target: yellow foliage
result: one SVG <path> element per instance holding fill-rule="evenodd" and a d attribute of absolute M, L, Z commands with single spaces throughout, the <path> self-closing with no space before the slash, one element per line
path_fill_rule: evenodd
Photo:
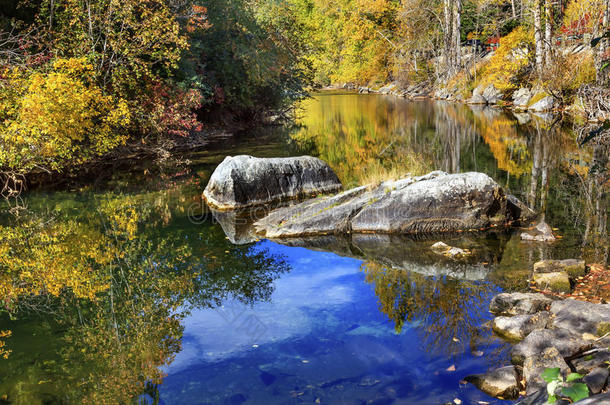
<path fill-rule="evenodd" d="M 7 359 L 11 351 L 5 348 L 6 344 L 3 340 L 0 340 L 0 359 Z M 11 336 L 11 331 L 6 331 L 0 330 L 0 339 L 2 339 L 7 338 Z"/>
<path fill-rule="evenodd" d="M 599 21 L 603 10 L 604 0 L 570 0 L 565 8 L 564 17 L 564 25 L 577 31 L 591 31 L 596 21 Z"/>
<path fill-rule="evenodd" d="M 504 92 L 515 89 L 518 85 L 518 77 L 524 69 L 531 63 L 533 56 L 533 47 L 532 34 L 524 28 L 520 26 L 504 37 L 500 39 L 500 45 L 484 70 L 482 83 L 492 84 L 498 89 Z"/>
<path fill-rule="evenodd" d="M 43 228 L 29 226 L 14 228 L 0 226 L 0 298 L 7 306 L 23 295 L 35 295 L 47 293 L 58 297 L 66 288 L 71 290 L 76 297 L 94 299 L 95 295 L 109 287 L 104 275 L 96 273 L 96 268 L 111 263 L 118 254 L 106 236 L 96 231 L 84 228 L 73 222 L 66 222 Z"/>
<path fill-rule="evenodd" d="M 84 58 L 57 59 L 52 65 L 51 71 L 45 73 L 35 72 L 28 77 L 16 70 L 8 72 L 7 91 L 0 98 L 0 114 L 4 120 L 0 127 L 0 144 L 4 145 L 0 153 L 0 166 L 27 170 L 37 165 L 59 170 L 66 161 L 81 163 L 94 156 L 100 155 L 125 142 L 127 134 L 126 129 L 130 122 L 130 113 L 126 102 L 105 94 L 94 82 L 94 69 Z"/>

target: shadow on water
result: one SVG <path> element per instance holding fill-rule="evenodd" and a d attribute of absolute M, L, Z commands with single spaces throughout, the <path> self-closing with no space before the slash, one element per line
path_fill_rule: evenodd
<path fill-rule="evenodd" d="M 444 103 L 410 102 L 382 96 L 347 95 L 317 96 L 306 102 L 295 127 L 278 127 L 234 138 L 213 140 L 204 149 L 187 156 L 189 164 L 152 173 L 145 169 L 116 173 L 108 181 L 71 190 L 29 193 L 18 216 L 0 213 L 0 403 L 124 403 L 141 400 L 150 403 L 290 403 L 319 401 L 334 403 L 444 403 L 460 396 L 466 405 L 491 399 L 459 382 L 463 376 L 503 362 L 507 347 L 487 329 L 489 299 L 500 290 L 525 289 L 534 262 L 543 258 L 583 257 L 589 262 L 608 263 L 608 145 L 578 146 L 571 125 L 548 116 L 525 115 Z M 483 171 L 538 210 L 563 238 L 550 245 L 521 242 L 518 230 L 480 235 L 431 235 L 426 238 L 360 235 L 259 242 L 242 215 L 213 213 L 201 204 L 201 192 L 216 165 L 227 155 L 245 154 L 266 157 L 310 153 L 328 161 L 347 187 L 381 177 L 439 169 L 450 172 Z M 429 247 L 438 240 L 472 251 L 472 256 L 460 262 L 434 254 Z"/>

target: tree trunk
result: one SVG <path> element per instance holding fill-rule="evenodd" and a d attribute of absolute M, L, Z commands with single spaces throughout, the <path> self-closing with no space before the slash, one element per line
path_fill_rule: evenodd
<path fill-rule="evenodd" d="M 444 28 L 443 32 L 444 36 L 444 44 L 445 64 L 447 71 L 451 70 L 451 67 L 453 63 L 452 52 L 452 43 L 451 39 L 452 35 L 452 0 L 444 0 Z"/>
<path fill-rule="evenodd" d="M 534 0 L 533 3 L 534 27 L 535 45 L 535 51 L 536 67 L 539 73 L 541 73 L 544 60 L 543 59 L 543 46 L 541 20 L 541 5 L 540 0 Z"/>
<path fill-rule="evenodd" d="M 552 57 L 552 46 L 553 48 L 552 39 L 552 20 L 553 20 L 551 0 L 545 0 L 545 28 L 544 51 L 545 65 L 547 66 L 551 63 Z"/>
<path fill-rule="evenodd" d="M 458 71 L 461 67 L 461 22 L 462 4 L 462 0 L 455 0 L 454 14 L 453 29 L 454 42 L 455 50 L 455 70 Z"/>
<path fill-rule="evenodd" d="M 603 38 L 598 45 L 598 49 L 596 57 L 597 83 L 604 84 L 607 80 L 608 76 L 607 72 L 609 68 L 602 70 L 604 56 L 608 48 L 608 40 Z M 606 30 L 610 29 L 610 0 L 605 0 L 603 6 L 603 12 L 601 28 L 598 34 L 600 36 L 605 34 Z"/>
<path fill-rule="evenodd" d="M 511 0 L 512 17 L 514 19 L 516 19 L 517 15 L 516 16 L 515 0 Z"/>

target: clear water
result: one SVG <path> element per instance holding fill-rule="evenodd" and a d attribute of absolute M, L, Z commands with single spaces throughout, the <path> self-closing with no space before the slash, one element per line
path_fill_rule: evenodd
<path fill-rule="evenodd" d="M 31 404 L 143 402 L 165 404 L 442 404 L 459 398 L 463 404 L 504 403 L 460 382 L 467 375 L 508 363 L 509 346 L 489 332 L 489 299 L 501 290 L 526 289 L 532 263 L 541 258 L 583 257 L 590 261 L 607 263 L 607 196 L 596 198 L 595 148 L 579 148 L 569 125 L 544 117 L 517 117 L 495 110 L 479 110 L 460 105 L 406 101 L 382 96 L 323 94 L 305 102 L 296 127 L 266 128 L 231 138 L 216 139 L 179 165 L 149 165 L 119 170 L 103 180 L 28 193 L 17 209 L 5 206 L 1 217 L 0 266 L 4 271 L 0 279 L 0 331 L 11 331 L 10 337 L 0 337 L 10 352 L 6 359 L 0 359 L 0 403 Z M 476 257 L 464 264 L 435 256 L 428 247 L 438 239 L 412 240 L 399 237 L 368 237 L 355 249 L 345 240 L 292 241 L 293 247 L 265 240 L 236 245 L 201 203 L 200 194 L 214 168 L 225 156 L 244 153 L 262 156 L 317 155 L 330 163 L 348 187 L 378 174 L 439 169 L 452 172 L 474 170 L 486 172 L 524 200 L 544 211 L 547 221 L 564 237 L 553 245 L 525 244 L 518 240 L 518 231 L 445 239 L 447 243 L 472 249 Z M 240 228 L 231 222 L 222 224 L 228 230 Z"/>

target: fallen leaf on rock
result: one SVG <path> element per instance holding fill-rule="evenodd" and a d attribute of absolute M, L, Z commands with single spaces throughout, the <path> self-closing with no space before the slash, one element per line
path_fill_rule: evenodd
<path fill-rule="evenodd" d="M 452 401 L 457 405 L 463 404 L 462 403 L 462 401 L 458 398 L 456 398 Z"/>

